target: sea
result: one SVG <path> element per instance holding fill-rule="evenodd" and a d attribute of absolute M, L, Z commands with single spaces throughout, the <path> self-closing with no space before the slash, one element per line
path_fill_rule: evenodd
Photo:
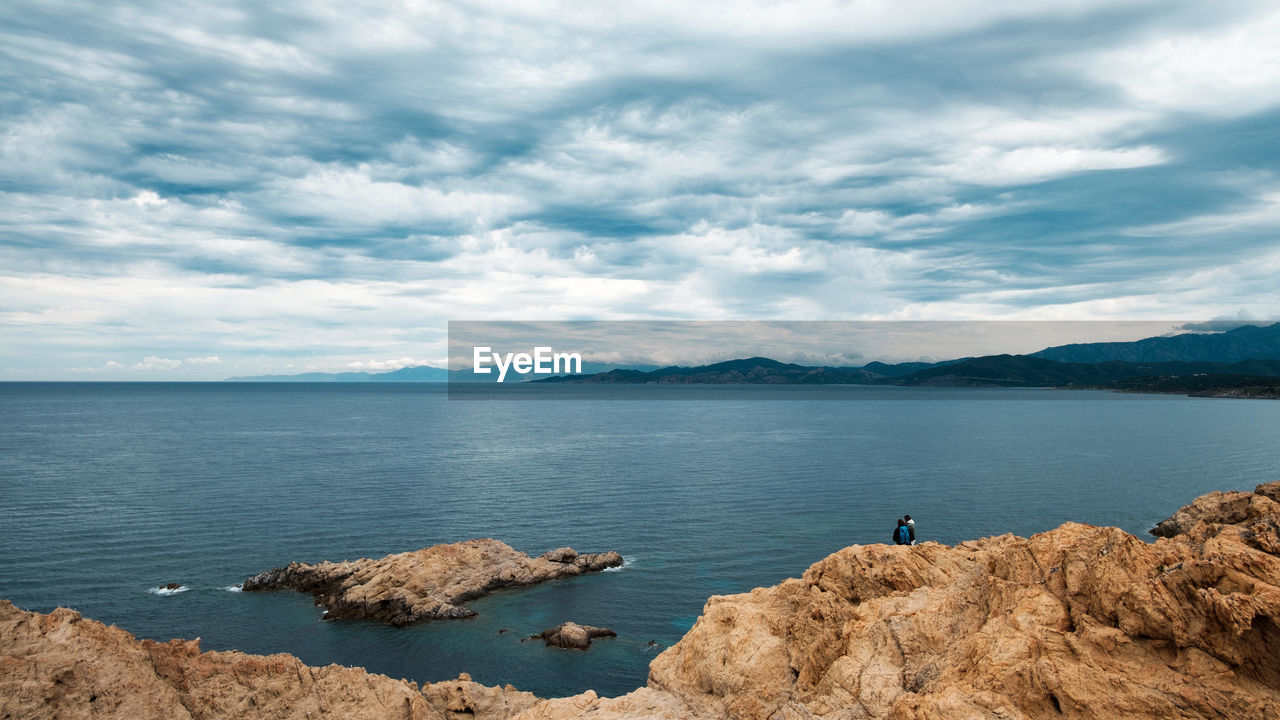
<path fill-rule="evenodd" d="M 452 399 L 440 384 L 218 383 L 0 383 L 0 596 L 34 612 L 67 607 L 145 638 L 201 638 L 202 649 L 294 654 L 312 666 L 336 663 L 421 682 L 445 680 L 464 672 L 486 684 L 509 684 L 550 698 L 593 689 L 605 696 L 626 693 L 646 683 L 648 663 L 691 628 L 708 597 L 776 584 L 846 545 L 889 542 L 898 516 L 913 515 L 919 540 L 946 543 L 1008 533 L 1027 536 L 1069 521 L 1116 526 L 1149 541 L 1148 529 L 1200 494 L 1216 489 L 1246 489 L 1280 477 L 1280 402 L 1056 390 L 800 386 L 758 387 L 561 386 L 497 397 Z M 242 593 L 237 586 L 250 574 L 289 563 L 372 557 L 489 536 L 532 554 L 567 545 L 582 551 L 618 550 L 627 561 L 621 569 L 506 591 L 468 603 L 478 617 L 395 628 L 366 621 L 327 622 L 310 596 L 292 592 Z M 597 640 L 587 652 L 559 650 L 525 638 L 566 620 L 615 629 L 619 637 Z"/>

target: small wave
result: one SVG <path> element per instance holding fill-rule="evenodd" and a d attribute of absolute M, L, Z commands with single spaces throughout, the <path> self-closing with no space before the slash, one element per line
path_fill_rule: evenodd
<path fill-rule="evenodd" d="M 149 588 L 147 592 L 162 596 L 169 596 L 185 592 L 189 590 L 188 586 L 183 585 L 176 588 L 158 587 Z"/>
<path fill-rule="evenodd" d="M 223 588 L 226 592 L 238 593 L 243 591 L 242 585 L 230 585 L 232 586 L 227 586 Z"/>
<path fill-rule="evenodd" d="M 622 556 L 623 564 L 619 566 L 603 569 L 602 572 L 617 572 L 629 567 L 635 562 L 634 557 Z"/>

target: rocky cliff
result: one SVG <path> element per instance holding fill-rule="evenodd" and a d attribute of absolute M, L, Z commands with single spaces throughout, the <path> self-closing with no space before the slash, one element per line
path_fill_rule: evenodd
<path fill-rule="evenodd" d="M 325 619 L 372 619 L 400 626 L 427 619 L 462 618 L 476 614 L 461 604 L 503 587 L 533 584 L 623 565 L 623 560 L 617 552 L 579 554 L 571 548 L 560 548 L 534 558 L 491 538 L 435 546 L 376 559 L 310 564 L 292 563 L 285 567 L 272 569 L 246 579 L 242 586 L 245 591 L 288 589 L 311 593 L 327 611 Z"/>
<path fill-rule="evenodd" d="M 313 718 L 437 720 L 458 717 L 465 711 L 493 720 L 504 720 L 539 702 L 533 695 L 510 688 L 490 688 L 471 682 L 466 678 L 422 687 L 343 666 L 309 667 L 291 655 L 252 656 L 237 652 L 200 652 L 197 641 L 141 642 L 125 631 L 84 618 L 72 610 L 59 609 L 47 615 L 24 612 L 0 600 L 0 718 L 16 720 L 29 718 L 151 720 L 250 718 L 293 720 Z"/>
<path fill-rule="evenodd" d="M 1006 535 L 947 547 L 931 543 L 905 547 L 878 545 L 849 547 L 813 565 L 801 578 L 741 595 L 711 598 L 691 632 L 651 664 L 650 685 L 678 695 L 703 714 L 741 718 L 800 717 L 861 718 L 1280 718 L 1280 502 L 1280 482 L 1249 492 L 1214 493 L 1199 499 L 1160 526 L 1165 537 L 1150 545 L 1115 528 L 1071 524 L 1025 539 Z"/>
<path fill-rule="evenodd" d="M 691 632 L 652 662 L 648 686 L 619 698 L 600 698 L 590 691 L 568 698 L 540 700 L 511 688 L 486 688 L 463 679 L 421 687 L 344 667 L 308 668 L 292 657 L 199 652 L 194 643 L 134 641 L 129 635 L 62 610 L 39 616 L 0 603 L 0 718 L 54 717 L 155 718 L 397 717 L 460 720 L 620 720 L 624 718 L 841 718 L 1280 718 L 1280 482 L 1248 492 L 1211 493 L 1193 502 L 1157 527 L 1158 541 L 1149 545 L 1117 529 L 1071 524 L 1028 538 L 1001 536 L 950 546 L 850 546 L 813 565 L 802 577 L 740 595 L 711 598 Z"/>

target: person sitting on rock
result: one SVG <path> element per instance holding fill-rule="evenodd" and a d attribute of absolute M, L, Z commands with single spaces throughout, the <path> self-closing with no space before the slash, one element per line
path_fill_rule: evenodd
<path fill-rule="evenodd" d="M 909 514 L 903 516 L 906 524 L 909 529 L 909 534 L 910 538 L 909 545 L 916 545 L 915 525 L 914 521 Z"/>
<path fill-rule="evenodd" d="M 910 544 L 911 536 L 909 527 L 906 523 L 905 519 L 899 518 L 897 522 L 897 526 L 894 532 L 894 542 L 898 545 L 906 545 Z"/>

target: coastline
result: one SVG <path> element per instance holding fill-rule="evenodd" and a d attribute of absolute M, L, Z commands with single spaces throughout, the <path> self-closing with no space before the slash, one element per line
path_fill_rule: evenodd
<path fill-rule="evenodd" d="M 1005 534 L 948 546 L 930 542 L 915 546 L 854 545 L 813 564 L 801 577 L 742 594 L 710 597 L 692 630 L 651 662 L 648 686 L 615 698 L 601 698 L 593 691 L 545 701 L 511 687 L 485 687 L 468 678 L 422 685 L 334 665 L 313 669 L 291 655 L 252 656 L 234 651 L 201 652 L 198 640 L 145 641 L 62 608 L 44 616 L 0 603 L 3 652 L 0 710 L 17 716 L 98 717 L 439 717 L 487 720 L 594 717 L 741 718 L 802 717 L 1026 717 L 1089 716 L 1166 717 L 1176 709 L 1183 717 L 1264 716 L 1280 709 L 1280 481 L 1245 492 L 1214 492 L 1200 497 L 1157 526 L 1153 545 L 1114 528 L 1069 523 L 1026 539 Z"/>

